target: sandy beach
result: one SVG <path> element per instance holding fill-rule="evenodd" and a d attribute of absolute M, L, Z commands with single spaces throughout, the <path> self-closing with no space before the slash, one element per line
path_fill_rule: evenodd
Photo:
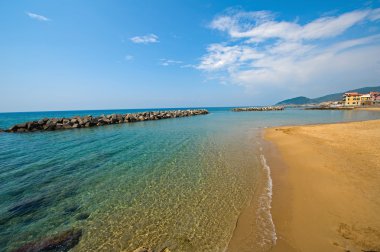
<path fill-rule="evenodd" d="M 380 128 L 380 120 L 371 121 L 305 126 L 277 127 L 265 130 L 265 137 L 271 146 L 267 148 L 267 159 L 272 171 L 273 187 L 273 198 L 272 213 L 278 239 L 276 245 L 271 251 L 380 251 Z"/>

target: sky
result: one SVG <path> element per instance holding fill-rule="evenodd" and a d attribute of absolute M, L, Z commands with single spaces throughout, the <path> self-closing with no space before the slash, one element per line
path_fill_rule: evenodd
<path fill-rule="evenodd" d="M 380 85 L 380 0 L 366 1 L 347 1 L 242 0 L 238 1 L 140 0 L 59 0 L 55 1 L 41 0 L 7 1 L 0 1 L 0 112 L 28 111 L 149 108 L 235 106 L 268 105 L 297 96 L 315 97 L 361 87 Z"/>

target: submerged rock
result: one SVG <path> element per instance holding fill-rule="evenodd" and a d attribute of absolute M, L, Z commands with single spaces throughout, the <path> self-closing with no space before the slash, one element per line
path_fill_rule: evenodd
<path fill-rule="evenodd" d="M 90 214 L 88 213 L 81 213 L 76 216 L 76 220 L 84 220 L 88 218 L 89 218 Z"/>
<path fill-rule="evenodd" d="M 79 241 L 82 235 L 82 230 L 76 230 L 72 229 L 63 232 L 57 235 L 50 237 L 37 241 L 28 243 L 17 249 L 13 250 L 13 252 L 31 252 L 52 251 L 60 251 L 58 252 L 68 251 L 79 243 Z"/>

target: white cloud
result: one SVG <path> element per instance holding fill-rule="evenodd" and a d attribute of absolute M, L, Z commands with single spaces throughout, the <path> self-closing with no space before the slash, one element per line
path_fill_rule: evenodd
<path fill-rule="evenodd" d="M 178 60 L 168 59 L 160 59 L 159 62 L 160 60 L 159 64 L 163 66 L 175 65 L 182 64 L 183 62 Z"/>
<path fill-rule="evenodd" d="M 380 13 L 380 9 L 371 10 L 367 9 L 365 10 L 358 10 L 341 14 L 340 16 L 324 17 L 319 18 L 304 25 L 301 25 L 296 22 L 280 21 L 275 21 L 275 15 L 267 11 L 247 12 L 237 12 L 230 15 L 225 15 L 219 16 L 212 21 L 210 26 L 211 28 L 226 32 L 233 38 L 248 38 L 254 42 L 272 38 L 291 40 L 307 40 L 320 39 L 332 37 L 339 35 L 358 23 L 367 19 L 371 20 L 375 20 L 379 19 Z"/>
<path fill-rule="evenodd" d="M 30 12 L 26 12 L 26 13 L 30 18 L 40 21 L 50 21 L 50 19 L 44 16 Z"/>
<path fill-rule="evenodd" d="M 376 8 L 378 9 L 374 9 L 373 12 L 372 10 L 369 17 L 371 21 L 372 20 L 373 21 L 380 20 L 380 8 Z"/>
<path fill-rule="evenodd" d="M 124 59 L 126 60 L 124 61 L 130 61 L 134 59 L 135 58 L 131 55 L 125 55 Z"/>
<path fill-rule="evenodd" d="M 240 66 L 244 64 L 248 61 L 258 59 L 263 57 L 264 55 L 259 53 L 254 49 L 245 45 L 228 46 L 221 44 L 212 44 L 207 48 L 208 54 L 202 57 L 201 62 L 197 68 L 208 71 L 219 70 L 221 69 Z"/>
<path fill-rule="evenodd" d="M 222 82 L 227 81 L 231 83 L 243 86 L 249 89 L 262 90 L 269 87 L 279 87 L 291 90 L 301 87 L 318 85 L 320 89 L 326 89 L 331 85 L 361 85 L 368 83 L 377 84 L 380 80 L 380 36 L 375 30 L 370 34 L 359 36 L 355 34 L 349 34 L 349 29 L 355 26 L 371 25 L 377 21 L 380 9 L 364 9 L 341 14 L 341 15 L 317 18 L 305 24 L 300 24 L 296 21 L 290 22 L 277 19 L 273 13 L 267 11 L 253 12 L 229 11 L 225 14 L 216 17 L 210 24 L 210 28 L 226 33 L 231 38 L 224 42 L 211 44 L 206 48 L 207 52 L 201 58 L 197 68 L 205 72 L 210 76 L 218 78 Z"/>
<path fill-rule="evenodd" d="M 159 42 L 159 37 L 157 35 L 153 34 L 147 34 L 149 35 L 140 36 L 136 36 L 129 39 L 134 43 L 143 43 L 141 44 L 155 43 Z"/>

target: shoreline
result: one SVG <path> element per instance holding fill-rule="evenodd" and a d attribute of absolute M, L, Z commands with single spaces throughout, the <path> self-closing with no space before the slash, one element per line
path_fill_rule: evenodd
<path fill-rule="evenodd" d="M 260 142 L 260 151 L 258 154 L 259 162 L 262 169 L 259 174 L 254 192 L 246 206 L 242 210 L 236 221 L 236 225 L 225 251 L 235 252 L 236 251 L 244 252 L 259 251 L 267 251 L 276 243 L 277 237 L 271 213 L 271 206 L 273 190 L 273 187 L 270 168 L 267 164 L 267 160 L 263 153 L 263 147 L 261 147 L 262 143 Z"/>
<path fill-rule="evenodd" d="M 369 121 L 296 126 L 285 126 L 266 129 L 264 133 L 264 138 L 267 142 L 265 153 L 271 170 L 274 184 L 273 189 L 273 197 L 272 214 L 278 237 L 277 243 L 270 251 L 340 251 L 344 250 L 357 251 L 376 251 L 380 249 L 380 217 L 375 214 L 380 211 L 380 202 L 376 197 L 380 191 L 378 187 L 380 180 L 380 157 L 376 151 L 380 146 L 380 120 L 367 120 Z M 347 136 L 353 136 L 352 141 L 346 142 Z"/>
<path fill-rule="evenodd" d="M 352 121 L 328 123 L 316 123 L 282 126 L 275 126 L 263 129 L 258 143 L 262 154 L 266 161 L 270 170 L 270 175 L 269 180 L 273 181 L 272 190 L 272 197 L 269 209 L 274 226 L 274 234 L 276 238 L 272 246 L 260 247 L 253 245 L 257 238 L 255 233 L 257 229 L 247 228 L 255 221 L 257 204 L 255 205 L 251 202 L 257 201 L 260 195 L 252 195 L 251 201 L 242 211 L 237 220 L 235 229 L 224 251 L 252 251 L 252 246 L 257 251 L 298 251 L 293 244 L 285 239 L 281 229 L 286 228 L 288 220 L 292 221 L 292 214 L 290 210 L 285 207 L 291 203 L 292 188 L 287 179 L 288 165 L 281 155 L 280 150 L 276 143 L 265 138 L 266 131 L 277 128 L 302 127 L 323 127 L 327 125 L 341 125 L 354 123 L 367 122 L 380 121 L 379 119 L 370 119 L 363 121 Z M 380 107 L 374 108 L 361 108 L 357 110 L 380 111 Z M 281 215 L 282 223 L 277 223 L 277 215 Z M 260 194 L 264 187 L 262 184 Z M 280 226 L 278 233 L 276 232 Z"/>

